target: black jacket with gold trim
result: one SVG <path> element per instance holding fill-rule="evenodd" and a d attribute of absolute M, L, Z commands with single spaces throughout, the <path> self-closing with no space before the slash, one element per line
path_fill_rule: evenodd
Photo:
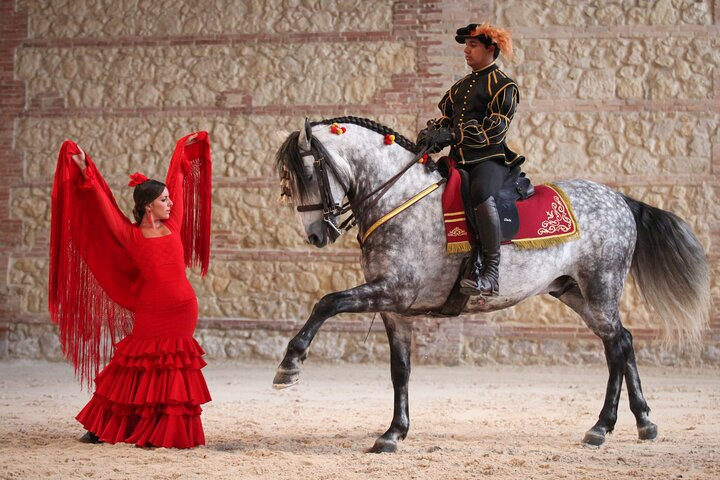
<path fill-rule="evenodd" d="M 489 160 L 500 160 L 511 166 L 522 162 L 524 158 L 508 149 L 505 143 L 506 134 L 512 121 L 519 99 L 519 92 L 516 83 L 503 72 L 494 63 L 484 68 L 473 72 L 457 82 L 446 93 L 438 105 L 443 117 L 435 121 L 439 126 L 450 128 L 452 132 L 453 142 L 450 154 L 460 165 L 470 165 Z"/>

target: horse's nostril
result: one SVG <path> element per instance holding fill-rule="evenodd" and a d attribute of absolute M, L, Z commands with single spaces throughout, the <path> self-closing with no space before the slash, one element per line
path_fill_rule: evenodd
<path fill-rule="evenodd" d="M 316 246 L 317 245 L 319 244 L 319 237 L 315 234 L 310 234 L 308 237 L 308 243 L 309 243 Z"/>

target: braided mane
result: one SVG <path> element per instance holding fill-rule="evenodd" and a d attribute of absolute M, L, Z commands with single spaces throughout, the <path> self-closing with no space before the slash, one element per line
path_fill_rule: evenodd
<path fill-rule="evenodd" d="M 395 136 L 395 143 L 413 153 L 417 153 L 418 150 L 414 142 L 388 127 L 366 118 L 351 116 L 345 116 L 328 119 L 324 119 L 316 122 L 311 122 L 311 126 L 320 125 L 329 125 L 333 123 L 345 123 L 358 125 L 373 131 L 382 135 L 391 134 Z"/>
<path fill-rule="evenodd" d="M 303 165 L 298 146 L 299 131 L 295 131 L 289 135 L 277 151 L 275 165 L 281 176 L 294 186 L 294 190 L 302 202 L 309 196 L 309 184 L 303 172 Z M 321 125 L 329 125 L 333 123 L 339 123 L 354 124 L 366 128 L 382 135 L 390 134 L 395 135 L 395 143 L 413 153 L 417 154 L 418 150 L 414 142 L 395 131 L 370 119 L 352 116 L 344 116 L 312 122 L 310 126 Z"/>

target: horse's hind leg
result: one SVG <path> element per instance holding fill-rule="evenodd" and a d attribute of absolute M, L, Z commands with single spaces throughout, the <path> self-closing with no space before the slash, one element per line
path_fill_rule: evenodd
<path fill-rule="evenodd" d="M 627 357 L 627 361 L 625 371 L 625 380 L 627 385 L 630 407 L 636 419 L 636 423 L 638 431 L 638 435 L 641 440 L 651 440 L 656 438 L 657 434 L 657 426 L 649 420 L 649 415 L 650 409 L 643 395 L 632 342 L 632 334 L 623 327 L 623 345 L 626 351 Z"/>
<path fill-rule="evenodd" d="M 657 427 L 648 420 L 649 408 L 643 397 L 632 344 L 632 336 L 621 324 L 618 308 L 619 294 L 607 296 L 601 282 L 596 282 L 593 287 L 588 287 L 584 296 L 579 286 L 574 284 L 557 297 L 578 313 L 592 330 L 603 342 L 609 374 L 604 404 L 596 424 L 586 432 L 583 443 L 596 446 L 603 444 L 607 433 L 612 432 L 616 423 L 618 406 L 623 378 L 627 379 L 631 410 L 635 415 L 640 439 L 650 439 L 656 437 Z M 599 297 L 601 301 L 592 301 Z"/>
<path fill-rule="evenodd" d="M 273 383 L 273 387 L 278 389 L 290 387 L 299 381 L 300 364 L 306 359 L 308 350 L 312 341 L 320 328 L 327 319 L 339 313 L 375 312 L 385 310 L 390 310 L 396 306 L 389 295 L 386 286 L 380 282 L 372 284 L 364 284 L 344 291 L 331 293 L 325 296 L 316 303 L 310 316 L 305 324 L 297 334 L 289 343 L 284 357 L 277 370 Z"/>
<path fill-rule="evenodd" d="M 394 410 L 392 422 L 388 430 L 378 438 L 369 452 L 375 453 L 396 451 L 398 441 L 405 438 L 409 429 L 409 418 L 408 385 L 411 368 L 411 351 L 412 329 L 411 321 L 398 315 L 386 313 L 381 313 L 384 322 L 390 346 L 391 362 L 391 373 L 394 392 Z"/>

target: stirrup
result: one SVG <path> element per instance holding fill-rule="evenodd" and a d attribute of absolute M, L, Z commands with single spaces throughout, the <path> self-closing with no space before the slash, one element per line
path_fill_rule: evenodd
<path fill-rule="evenodd" d="M 487 281 L 491 284 L 489 289 L 482 289 L 482 277 L 480 277 L 476 280 L 467 278 L 460 281 L 460 292 L 465 295 L 470 296 L 481 296 L 490 297 L 499 295 L 499 286 L 497 282 Z"/>

